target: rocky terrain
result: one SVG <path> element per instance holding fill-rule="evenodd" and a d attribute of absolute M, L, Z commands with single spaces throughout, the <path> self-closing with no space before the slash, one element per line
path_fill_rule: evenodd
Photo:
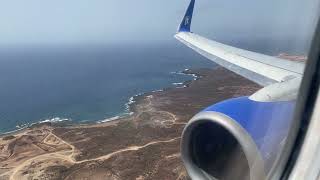
<path fill-rule="evenodd" d="M 113 121 L 98 124 L 82 125 L 44 124 L 36 125 L 13 134 L 0 137 L 0 179 L 73 179 L 100 179 L 129 180 L 134 179 L 138 180 L 151 179 L 167 180 L 176 179 L 180 180 L 189 178 L 180 159 L 180 138 L 183 128 L 191 117 L 205 107 L 228 98 L 237 97 L 251 94 L 261 87 L 233 73 L 221 68 L 209 69 L 189 70 L 184 73 L 195 74 L 200 78 L 189 82 L 184 82 L 185 88 L 170 88 L 163 91 L 145 94 L 135 98 L 135 103 L 131 104 L 130 108 L 134 113 L 130 116 Z"/>

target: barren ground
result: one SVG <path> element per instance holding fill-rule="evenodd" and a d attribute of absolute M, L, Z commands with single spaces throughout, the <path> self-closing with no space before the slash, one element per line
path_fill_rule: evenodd
<path fill-rule="evenodd" d="M 186 72 L 196 74 L 201 77 L 197 81 L 186 82 L 187 88 L 174 88 L 159 92 L 150 93 L 136 98 L 136 102 L 130 107 L 134 114 L 128 117 L 114 121 L 99 124 L 66 126 L 55 124 L 43 124 L 34 126 L 17 133 L 0 138 L 0 179 L 74 179 L 121 179 L 125 180 L 134 179 L 138 180 L 151 179 L 169 180 L 174 179 L 189 179 L 180 159 L 179 146 L 181 133 L 185 125 L 192 116 L 205 107 L 225 99 L 239 96 L 248 95 L 259 89 L 259 86 L 222 68 L 214 69 L 203 69 Z"/>

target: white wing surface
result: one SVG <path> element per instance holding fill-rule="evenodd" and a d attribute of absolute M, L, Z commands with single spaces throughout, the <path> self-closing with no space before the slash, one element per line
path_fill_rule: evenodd
<path fill-rule="evenodd" d="M 267 86 L 274 83 L 286 81 L 286 80 L 296 78 L 301 78 L 303 73 L 304 67 L 304 63 L 300 62 L 283 59 L 258 53 L 253 52 L 223 44 L 203 37 L 194 33 L 190 32 L 190 28 L 195 0 L 191 0 L 190 4 L 184 17 L 179 27 L 178 32 L 175 36 L 178 40 L 207 58 L 224 67 L 238 74 L 259 84 L 263 86 Z"/>

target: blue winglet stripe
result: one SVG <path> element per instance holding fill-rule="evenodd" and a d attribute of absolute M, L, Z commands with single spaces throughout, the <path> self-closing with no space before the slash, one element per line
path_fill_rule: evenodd
<path fill-rule="evenodd" d="M 178 32 L 190 32 L 190 29 L 192 20 L 193 12 L 195 1 L 196 0 L 191 0 L 187 10 L 183 19 L 179 27 Z"/>

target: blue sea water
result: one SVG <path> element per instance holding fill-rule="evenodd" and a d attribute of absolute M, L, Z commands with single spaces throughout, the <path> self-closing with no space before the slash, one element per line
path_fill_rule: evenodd
<path fill-rule="evenodd" d="M 56 117 L 61 118 L 54 120 L 68 119 L 74 122 L 93 122 L 128 113 L 125 105 L 132 95 L 175 86 L 173 83 L 183 82 L 194 77 L 174 73 L 188 68 L 213 67 L 215 63 L 211 62 L 178 43 L 169 43 L 158 45 L 128 45 L 106 46 L 72 46 L 64 47 L 52 46 L 32 47 L 26 48 L 20 47 L 0 48 L 0 133 L 12 131 L 21 127 Z"/>

